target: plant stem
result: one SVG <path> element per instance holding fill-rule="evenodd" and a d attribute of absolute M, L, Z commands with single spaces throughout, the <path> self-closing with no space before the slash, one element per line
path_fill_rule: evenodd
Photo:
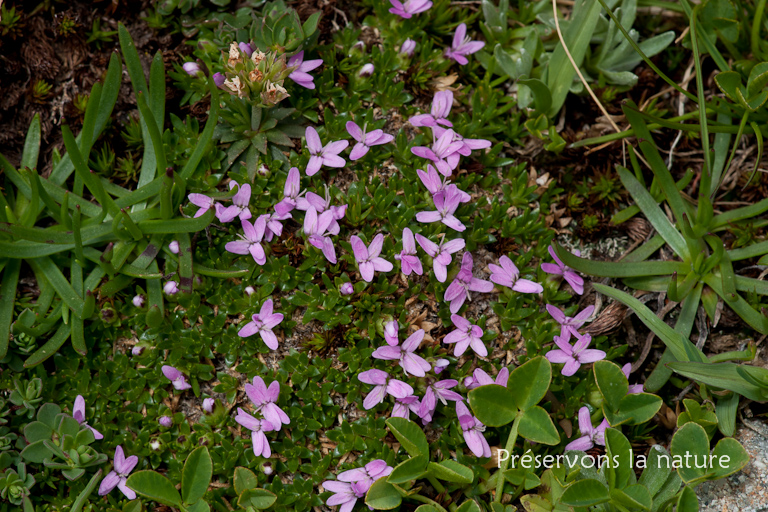
<path fill-rule="evenodd" d="M 500 462 L 498 472 L 498 480 L 496 486 L 496 494 L 494 500 L 497 503 L 501 503 L 505 481 L 503 474 L 507 469 L 510 457 L 508 457 L 501 461 Z M 505 448 L 506 452 L 510 455 L 514 448 L 518 432 L 519 423 L 522 416 L 522 411 L 520 411 L 514 420 Z"/>
<path fill-rule="evenodd" d="M 756 6 L 755 15 L 753 19 L 753 23 L 751 33 L 751 49 L 755 58 L 760 58 L 759 49 L 761 21 L 763 18 L 766 4 L 766 0 L 759 0 Z"/>
<path fill-rule="evenodd" d="M 439 493 L 445 493 L 445 487 L 433 476 L 428 474 L 427 478 L 430 483 L 438 492 Z"/>
<path fill-rule="evenodd" d="M 446 509 L 433 500 L 429 498 L 416 494 L 414 494 L 407 497 L 432 506 L 441 512 L 448 512 Z"/>

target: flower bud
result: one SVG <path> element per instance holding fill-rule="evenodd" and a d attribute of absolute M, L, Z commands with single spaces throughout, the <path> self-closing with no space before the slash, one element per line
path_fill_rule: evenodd
<path fill-rule="evenodd" d="M 265 475 L 269 476 L 270 475 L 274 472 L 273 471 L 271 464 L 269 462 L 265 462 L 262 466 L 262 469 Z"/>
<path fill-rule="evenodd" d="M 249 43 L 242 42 L 238 44 L 240 50 L 243 52 L 250 58 L 253 53 L 253 49 Z"/>
<path fill-rule="evenodd" d="M 164 292 L 168 295 L 175 295 L 178 291 L 178 284 L 177 282 L 172 280 L 173 281 L 167 281 L 164 286 L 163 288 Z"/>
<path fill-rule="evenodd" d="M 215 403 L 215 399 L 210 397 L 204 399 L 202 405 L 203 410 L 207 413 L 211 413 L 213 410 Z"/>
<path fill-rule="evenodd" d="M 368 77 L 372 75 L 374 71 L 374 67 L 372 63 L 366 63 L 361 69 L 359 73 L 360 78 L 361 77 Z"/>
<path fill-rule="evenodd" d="M 213 77 L 215 85 L 220 88 L 223 88 L 226 79 L 225 75 L 219 72 L 216 72 Z"/>
<path fill-rule="evenodd" d="M 200 66 L 197 62 L 185 62 L 182 67 L 187 74 L 193 77 L 204 74 Z"/>
<path fill-rule="evenodd" d="M 450 365 L 450 364 L 449 360 L 445 359 L 439 359 L 435 362 L 434 369 L 435 374 L 439 374 L 439 373 Z"/>
<path fill-rule="evenodd" d="M 174 240 L 169 244 L 169 248 L 173 254 L 178 254 L 179 252 L 179 245 L 178 241 Z"/>
<path fill-rule="evenodd" d="M 139 294 L 139 295 L 134 296 L 132 300 L 132 303 L 135 307 L 140 308 L 144 305 L 145 299 L 144 295 Z"/>
<path fill-rule="evenodd" d="M 399 53 L 411 57 L 413 54 L 416 46 L 416 42 L 409 38 L 404 41 L 400 48 Z"/>
<path fill-rule="evenodd" d="M 255 293 L 255 289 L 251 286 L 247 286 L 244 291 L 249 296 Z"/>
<path fill-rule="evenodd" d="M 144 347 L 139 345 L 135 345 L 132 349 L 131 352 L 133 356 L 138 356 L 143 352 L 144 348 Z"/>
<path fill-rule="evenodd" d="M 349 295 L 351 295 L 354 291 L 354 287 L 351 282 L 347 282 L 342 284 L 339 288 L 340 293 L 344 296 Z"/>
<path fill-rule="evenodd" d="M 270 170 L 269 168 L 266 164 L 262 163 L 258 166 L 257 171 L 257 173 L 262 176 L 268 177 L 270 174 Z"/>
<path fill-rule="evenodd" d="M 163 427 L 168 428 L 172 426 L 173 422 L 171 417 L 166 415 L 159 418 L 158 423 Z"/>

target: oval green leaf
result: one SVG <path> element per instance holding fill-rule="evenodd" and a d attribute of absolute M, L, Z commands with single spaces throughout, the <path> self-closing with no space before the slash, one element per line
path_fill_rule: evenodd
<path fill-rule="evenodd" d="M 143 470 L 132 474 L 128 478 L 126 484 L 127 486 L 141 496 L 165 505 L 181 508 L 182 504 L 180 495 L 173 484 L 165 477 L 154 471 L 148 470 Z"/>
<path fill-rule="evenodd" d="M 603 360 L 594 363 L 594 374 L 596 383 L 600 391 L 604 398 L 604 402 L 606 406 L 615 412 L 619 407 L 621 400 L 627 395 L 628 389 L 628 381 L 626 377 L 619 366 L 612 362 Z"/>
<path fill-rule="evenodd" d="M 586 507 L 596 505 L 608 501 L 610 497 L 608 488 L 598 480 L 592 479 L 583 479 L 575 482 L 566 488 L 561 498 L 561 503 L 575 507 Z"/>
<path fill-rule="evenodd" d="M 519 425 L 519 434 L 524 438 L 539 443 L 549 445 L 557 445 L 560 441 L 560 437 L 555 426 L 547 412 L 542 408 L 538 406 L 533 406 L 523 412 Z"/>
<path fill-rule="evenodd" d="M 365 503 L 375 510 L 389 510 L 398 507 L 402 501 L 402 497 L 398 491 L 392 484 L 388 483 L 386 478 L 380 478 L 373 484 L 366 495 Z"/>
<path fill-rule="evenodd" d="M 425 435 L 420 427 L 414 422 L 404 418 L 389 418 L 386 422 L 394 436 L 397 438 L 403 448 L 413 457 L 423 455 L 428 457 L 429 453 L 429 446 Z"/>
<path fill-rule="evenodd" d="M 549 388 L 552 375 L 550 362 L 543 356 L 537 356 L 518 367 L 513 370 L 510 374 L 507 386 L 507 390 L 514 390 L 513 396 L 515 406 L 521 410 L 525 410 L 539 403 L 546 393 Z"/>
<path fill-rule="evenodd" d="M 498 427 L 503 426 L 513 421 L 518 411 L 515 401 L 515 395 L 508 388 L 494 384 L 490 384 L 473 389 L 469 393 L 469 403 L 475 415 L 481 422 L 487 426 Z"/>
<path fill-rule="evenodd" d="M 454 483 L 469 484 L 473 482 L 474 478 L 474 474 L 471 469 L 453 460 L 449 459 L 438 463 L 430 462 L 428 466 L 428 470 L 431 475 L 441 480 Z"/>
<path fill-rule="evenodd" d="M 209 453 L 207 447 L 203 446 L 197 448 L 188 456 L 183 469 L 181 487 L 181 493 L 184 503 L 189 504 L 193 504 L 203 497 L 207 491 L 212 475 L 212 461 Z"/>

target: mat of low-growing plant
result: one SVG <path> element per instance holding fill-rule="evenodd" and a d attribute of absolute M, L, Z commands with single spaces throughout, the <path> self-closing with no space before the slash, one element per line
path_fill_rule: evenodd
<path fill-rule="evenodd" d="M 19 154 L 0 156 L 3 192 L 0 207 L 0 511 L 94 511 L 415 510 L 429 512 L 590 510 L 696 511 L 696 485 L 731 475 L 748 465 L 749 455 L 733 437 L 741 410 L 760 415 L 768 396 L 768 369 L 761 366 L 767 242 L 762 241 L 768 199 L 745 200 L 763 185 L 759 171 L 768 119 L 768 52 L 764 1 L 682 3 L 582 0 L 564 11 L 553 2 L 373 1 L 323 8 L 306 3 L 163 1 L 142 14 L 153 30 L 185 38 L 185 60 L 140 51 L 124 23 L 107 32 L 94 25 L 87 44 L 116 44 L 102 76 L 79 104 L 82 123 L 61 125 L 62 150 L 46 151 L 50 119 L 34 114 Z M 609 261 L 568 232 L 567 214 L 579 213 L 573 233 L 588 237 L 627 228 L 635 244 Z M 0 38 L 17 38 L 24 23 L 57 6 L 33 10 L 1 6 Z M 604 104 L 623 117 L 589 118 L 604 130 L 564 128 L 575 117 L 571 109 Z M 725 351 L 707 342 L 723 320 L 732 336 L 761 338 Z M 575 162 L 602 154 L 610 167 L 589 178 L 569 172 Z M 136 117 L 117 116 L 114 107 L 131 94 Z M 50 83 L 37 81 L 30 90 L 36 101 L 52 95 Z M 639 90 L 649 72 L 666 88 Z M 684 77 L 668 63 L 691 61 Z M 206 112 L 203 122 L 183 111 Z"/>

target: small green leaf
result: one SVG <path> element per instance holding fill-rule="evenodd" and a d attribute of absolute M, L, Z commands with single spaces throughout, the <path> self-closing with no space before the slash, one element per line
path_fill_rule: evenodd
<path fill-rule="evenodd" d="M 548 413 L 542 408 L 537 405 L 523 411 L 519 426 L 519 434 L 524 438 L 535 442 L 554 446 L 560 442 L 560 437 L 554 424 Z"/>
<path fill-rule="evenodd" d="M 413 457 L 417 457 L 420 455 L 429 456 L 429 446 L 425 435 L 421 428 L 414 422 L 403 418 L 388 418 L 386 422 L 393 434 L 398 440 L 406 451 Z"/>
<path fill-rule="evenodd" d="M 432 476 L 444 481 L 463 484 L 469 484 L 473 482 L 474 478 L 474 474 L 471 469 L 451 459 L 447 459 L 439 463 L 429 462 L 428 469 Z"/>
<path fill-rule="evenodd" d="M 536 356 L 522 365 L 514 369 L 510 374 L 507 385 L 507 390 L 513 390 L 514 404 L 521 410 L 525 410 L 539 403 L 544 396 L 549 388 L 552 376 L 551 365 L 549 361 L 543 356 Z"/>
<path fill-rule="evenodd" d="M 365 503 L 375 510 L 388 510 L 393 509 L 399 506 L 402 500 L 401 494 L 392 484 L 388 483 L 386 478 L 380 478 L 371 486 L 366 495 Z"/>
<path fill-rule="evenodd" d="M 593 479 L 584 479 L 575 482 L 566 488 L 562 496 L 561 501 L 563 504 L 575 507 L 586 507 L 596 505 L 610 500 L 609 491 L 604 484 L 597 480 Z"/>
<path fill-rule="evenodd" d="M 621 401 L 628 393 L 628 382 L 626 377 L 619 366 L 609 361 L 603 360 L 594 363 L 594 374 L 596 383 L 600 391 L 603 396 L 605 405 L 613 411 L 617 411 Z"/>
<path fill-rule="evenodd" d="M 207 447 L 201 446 L 192 451 L 187 458 L 182 472 L 181 493 L 184 503 L 191 504 L 196 502 L 203 497 L 207 491 L 212 475 L 212 461 L 209 453 Z"/>
<path fill-rule="evenodd" d="M 518 412 L 517 406 L 515 404 L 515 394 L 507 388 L 496 384 L 490 384 L 473 389 L 469 393 L 469 402 L 473 412 L 478 419 L 486 426 L 497 427 L 503 426 L 513 421 Z"/>
<path fill-rule="evenodd" d="M 603 407 L 604 414 L 610 425 L 614 427 L 626 423 L 630 425 L 635 425 L 647 422 L 656 414 L 661 407 L 663 401 L 658 396 L 646 393 L 638 393 L 636 394 L 627 395 L 621 400 L 618 411 L 614 413 L 607 408 Z"/>
<path fill-rule="evenodd" d="M 252 488 L 243 491 L 238 500 L 238 506 L 242 508 L 253 507 L 254 509 L 261 510 L 269 508 L 275 503 L 277 496 L 273 493 L 267 490 L 258 488 Z"/>
<path fill-rule="evenodd" d="M 463 503 L 457 508 L 456 512 L 481 512 L 481 510 L 477 503 L 473 500 L 470 500 Z"/>
<path fill-rule="evenodd" d="M 424 474 L 428 463 L 427 455 L 420 455 L 409 459 L 408 459 L 396 466 L 390 475 L 388 476 L 387 481 L 394 484 L 399 484 L 408 482 L 412 480 L 416 480 Z"/>
<path fill-rule="evenodd" d="M 126 484 L 128 487 L 147 499 L 153 500 L 165 505 L 181 508 L 182 504 L 181 497 L 173 484 L 164 476 L 154 471 L 148 470 L 144 470 L 131 474 L 128 478 Z"/>
<path fill-rule="evenodd" d="M 254 473 L 250 469 L 243 467 L 236 467 L 234 474 L 234 486 L 236 494 L 240 495 L 246 490 L 256 488 L 258 485 L 258 479 Z"/>
<path fill-rule="evenodd" d="M 623 489 L 629 485 L 635 483 L 636 479 L 632 463 L 632 449 L 631 445 L 627 439 L 619 430 L 612 428 L 608 428 L 605 432 L 605 439 L 606 453 L 610 462 L 606 467 L 606 475 L 610 489 Z"/>
<path fill-rule="evenodd" d="M 612 502 L 625 507 L 630 510 L 637 510 L 650 511 L 652 506 L 653 501 L 648 490 L 642 486 L 637 484 L 622 488 L 612 489 L 610 493 Z"/>
<path fill-rule="evenodd" d="M 694 483 L 705 477 L 707 471 L 706 466 L 709 453 L 709 439 L 704 428 L 694 422 L 689 422 L 682 426 L 674 435 L 670 444 L 670 451 L 673 458 L 681 462 L 677 468 L 678 473 L 684 482 L 689 483 Z M 693 460 L 689 457 L 695 457 Z"/>
<path fill-rule="evenodd" d="M 711 458 L 713 463 L 711 469 L 716 475 L 711 479 L 718 479 L 723 478 L 743 469 L 748 463 L 750 459 L 749 455 L 741 444 L 736 440 L 732 438 L 724 438 L 718 442 L 712 452 Z"/>

